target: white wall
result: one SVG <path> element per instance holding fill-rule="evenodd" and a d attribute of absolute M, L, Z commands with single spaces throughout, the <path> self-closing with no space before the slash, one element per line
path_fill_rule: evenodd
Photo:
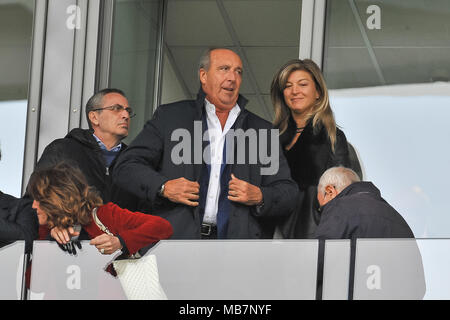
<path fill-rule="evenodd" d="M 450 83 L 432 83 L 430 84 L 405 85 L 339 90 L 330 90 L 332 107 L 335 113 L 336 120 L 345 133 L 349 142 L 353 144 L 359 155 L 365 179 L 373 182 L 381 191 L 382 196 L 407 220 L 416 237 L 450 237 L 450 212 L 446 193 L 447 183 L 450 179 L 450 149 L 449 145 L 450 135 Z"/>
<path fill-rule="evenodd" d="M 0 191 L 19 197 L 21 196 L 21 187 L 23 163 L 24 149 L 26 126 L 26 118 L 27 100 L 19 100 L 17 101 L 4 101 L 0 102 L 0 119 L 2 119 L 2 123 L 0 126 L 0 145 L 2 156 L 0 163 Z"/>
<path fill-rule="evenodd" d="M 162 73 L 163 77 L 162 82 L 161 103 L 164 104 L 187 99 L 191 99 L 191 97 L 188 97 L 183 90 L 182 86 L 178 78 L 175 73 L 172 65 L 166 54 L 163 61 L 164 61 Z"/>

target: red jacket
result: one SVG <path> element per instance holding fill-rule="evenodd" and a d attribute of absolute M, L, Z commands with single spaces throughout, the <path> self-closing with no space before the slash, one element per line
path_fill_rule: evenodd
<path fill-rule="evenodd" d="M 173 233 L 172 225 L 166 220 L 160 217 L 138 212 L 132 212 L 126 209 L 121 208 L 115 204 L 110 202 L 98 208 L 97 213 L 98 218 L 114 235 L 119 236 L 123 239 L 130 254 L 134 254 L 140 249 L 151 244 L 163 239 L 169 239 Z M 103 233 L 92 219 L 91 224 L 82 226 L 92 239 L 103 234 Z"/>

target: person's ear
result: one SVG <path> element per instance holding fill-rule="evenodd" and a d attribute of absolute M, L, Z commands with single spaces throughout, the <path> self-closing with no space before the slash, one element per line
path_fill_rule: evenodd
<path fill-rule="evenodd" d="M 329 199 L 330 200 L 334 199 L 338 194 L 338 193 L 335 187 L 331 185 L 327 185 L 325 188 L 325 192 Z"/>
<path fill-rule="evenodd" d="M 88 116 L 92 126 L 98 126 L 99 123 L 98 114 L 97 112 L 92 111 L 90 112 L 89 112 Z"/>
<path fill-rule="evenodd" d="M 202 85 L 205 85 L 206 84 L 207 76 L 207 71 L 203 68 L 202 67 L 199 71 L 199 78 Z"/>

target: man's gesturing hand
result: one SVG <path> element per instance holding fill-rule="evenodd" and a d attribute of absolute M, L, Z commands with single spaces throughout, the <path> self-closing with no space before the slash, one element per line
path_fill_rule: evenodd
<path fill-rule="evenodd" d="M 241 180 L 237 178 L 231 173 L 231 179 L 229 183 L 228 199 L 232 201 L 238 202 L 249 206 L 262 204 L 263 200 L 263 195 L 259 187 L 253 185 L 245 181 Z"/>
<path fill-rule="evenodd" d="M 200 189 L 198 182 L 188 180 L 182 177 L 177 179 L 167 181 L 164 186 L 163 196 L 173 202 L 185 204 L 191 206 L 198 206 L 199 193 Z"/>

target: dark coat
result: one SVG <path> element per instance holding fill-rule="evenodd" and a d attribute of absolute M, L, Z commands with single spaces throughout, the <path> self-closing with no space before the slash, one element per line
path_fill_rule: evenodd
<path fill-rule="evenodd" d="M 357 182 L 352 184 L 343 190 L 332 200 L 327 203 L 322 209 L 321 218 L 314 237 L 318 239 L 345 239 L 368 238 L 414 238 L 414 235 L 407 223 L 399 213 L 382 198 L 379 190 L 370 182 Z"/>
<path fill-rule="evenodd" d="M 32 247 L 32 241 L 38 238 L 38 221 L 36 213 L 31 207 L 31 201 L 28 199 L 18 199 L 10 195 L 0 192 L 0 247 L 4 246 L 18 240 L 26 240 L 26 252 L 30 252 Z"/>
<path fill-rule="evenodd" d="M 108 168 L 105 161 L 98 143 L 93 136 L 93 131 L 83 129 L 75 128 L 68 133 L 64 138 L 55 140 L 46 147 L 35 169 L 48 168 L 62 161 L 67 162 L 74 166 L 78 167 L 87 179 L 89 185 L 94 187 L 99 193 L 104 203 L 113 202 L 124 208 L 134 211 L 137 209 L 137 199 L 130 194 L 114 185 L 111 176 L 117 157 Z M 127 147 L 123 142 L 121 152 Z"/>
<path fill-rule="evenodd" d="M 280 137 L 280 141 L 291 171 L 292 177 L 298 184 L 300 191 L 300 195 L 297 202 L 296 212 L 286 220 L 280 224 L 281 232 L 285 238 L 304 239 L 312 238 L 318 221 L 317 212 L 319 205 L 317 201 L 317 185 L 322 174 L 329 168 L 336 166 L 350 167 L 350 163 L 348 146 L 345 134 L 337 128 L 335 148 L 334 153 L 325 127 L 318 123 L 314 129 L 310 120 L 293 147 L 288 152 L 285 148 L 292 140 L 295 135 L 296 124 L 291 118 L 287 129 Z"/>
<path fill-rule="evenodd" d="M 191 135 L 194 131 L 194 121 L 202 121 L 204 110 L 204 103 L 205 95 L 201 90 L 196 100 L 187 100 L 161 106 L 156 110 L 151 120 L 147 122 L 143 130 L 118 159 L 113 178 L 121 186 L 143 199 L 149 200 L 152 206 L 151 214 L 158 215 L 166 219 L 173 225 L 174 231 L 173 238 L 184 239 L 191 239 L 200 238 L 201 215 L 198 207 L 193 208 L 182 204 L 173 203 L 166 199 L 161 199 L 157 194 L 162 184 L 169 180 L 176 179 L 182 177 L 192 181 L 200 181 L 203 163 L 190 162 L 194 164 L 175 164 L 171 158 L 172 150 L 180 141 L 171 141 L 171 134 L 178 129 L 186 129 Z M 259 162 L 255 164 L 231 164 L 231 171 L 236 177 L 259 187 L 263 193 L 264 205 L 261 211 L 257 211 L 255 206 L 251 207 L 236 203 L 230 202 L 230 208 L 227 238 L 246 239 L 272 238 L 274 227 L 273 218 L 290 214 L 294 208 L 298 192 L 296 184 L 292 181 L 287 163 L 280 149 L 279 152 L 279 171 L 273 175 L 261 175 L 260 170 L 264 166 Z M 241 111 L 234 125 L 233 129 L 272 129 L 271 124 L 245 109 L 246 100 L 241 95 L 238 101 Z M 194 143 L 192 143 L 191 156 L 199 155 Z M 248 158 L 249 152 L 249 147 L 247 142 L 245 151 Z M 204 149 L 205 145 L 200 138 L 200 148 Z"/>
<path fill-rule="evenodd" d="M 382 198 L 379 190 L 370 182 L 356 182 L 341 191 L 337 196 L 322 207 L 320 222 L 315 232 L 314 237 L 319 240 L 336 239 L 351 239 L 350 268 L 349 299 L 353 299 L 353 293 L 356 255 L 356 239 L 361 238 L 371 238 L 375 239 L 386 238 L 414 238 L 414 234 L 402 216 Z M 399 271 L 395 271 L 397 267 L 389 271 L 389 278 L 396 279 L 395 272 L 400 272 L 404 274 L 413 275 L 408 281 L 409 287 L 404 283 L 390 283 L 390 286 L 404 287 L 406 292 L 403 296 L 413 299 L 421 299 L 425 292 L 424 271 L 420 251 L 415 242 L 410 242 L 403 248 L 407 250 L 413 250 L 414 254 L 406 259 L 397 263 Z M 324 242 L 320 241 L 319 250 L 319 269 L 318 296 L 321 297 L 321 277 L 324 258 Z M 391 291 L 387 290 L 384 294 L 389 295 Z M 410 287 L 415 290 L 409 292 Z M 403 254 L 398 251 L 399 257 Z"/>

